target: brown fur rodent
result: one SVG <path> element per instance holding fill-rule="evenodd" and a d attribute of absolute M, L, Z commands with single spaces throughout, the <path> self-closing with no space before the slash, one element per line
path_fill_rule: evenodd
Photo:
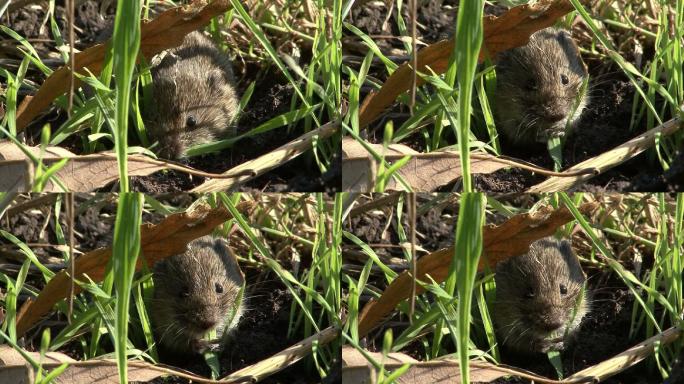
<path fill-rule="evenodd" d="M 237 133 L 233 124 L 239 104 L 235 89 L 235 81 L 230 60 L 205 36 L 200 32 L 196 31 L 187 35 L 180 46 L 168 51 L 158 64 L 154 65 L 151 70 L 153 79 L 153 104 L 146 118 L 146 125 L 153 139 L 159 141 L 158 155 L 173 159 L 183 158 L 188 147 L 231 137 Z"/>
<path fill-rule="evenodd" d="M 241 289 L 245 280 L 236 259 L 224 240 L 207 236 L 189 242 L 186 253 L 173 256 L 155 264 L 153 273 L 154 291 L 150 314 L 157 343 L 166 350 L 173 353 L 201 353 L 208 349 L 215 350 L 220 348 L 226 340 L 225 336 L 236 326 L 242 313 Z M 217 330 L 218 342 L 210 342 L 202 338 L 213 329 Z"/>
<path fill-rule="evenodd" d="M 579 49 L 568 31 L 547 27 L 533 34 L 527 45 L 502 52 L 499 56 L 496 66 L 497 80 L 496 93 L 494 99 L 494 111 L 497 128 L 514 144 L 522 145 L 547 142 L 550 137 L 561 137 L 567 135 L 577 122 L 588 102 L 588 96 L 583 84 L 588 75 L 587 68 L 580 56 Z"/>
<path fill-rule="evenodd" d="M 578 328 L 589 307 L 587 296 L 583 288 L 586 278 L 568 240 L 558 241 L 550 236 L 533 242 L 528 253 L 511 258 L 497 265 L 495 277 L 496 287 L 496 300 L 493 307 L 493 316 L 496 327 L 498 342 L 515 351 L 533 353 L 564 349 L 573 334 Z"/>

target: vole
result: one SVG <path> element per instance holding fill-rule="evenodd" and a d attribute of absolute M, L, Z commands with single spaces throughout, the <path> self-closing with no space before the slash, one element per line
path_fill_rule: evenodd
<path fill-rule="evenodd" d="M 234 76 L 230 60 L 205 36 L 196 30 L 185 37 L 182 45 L 167 52 L 158 64 L 153 64 L 151 69 L 153 80 L 153 104 L 150 111 L 145 114 L 145 124 L 152 138 L 160 143 L 158 153 L 161 157 L 176 159 L 185 157 L 187 149 L 192 146 L 231 137 L 237 133 L 233 123 L 238 110 L 239 103 L 236 92 Z"/>
<path fill-rule="evenodd" d="M 189 242 L 187 251 L 156 263 L 153 270 L 154 291 L 150 314 L 157 343 L 164 349 L 173 353 L 201 353 L 207 350 L 217 350 L 222 347 L 225 337 L 237 324 L 243 311 L 242 292 L 244 278 L 236 259 L 224 240 L 207 236 Z M 204 339 L 205 334 L 216 329 L 219 341 L 211 342 Z"/>
<path fill-rule="evenodd" d="M 546 142 L 549 138 L 566 136 L 577 122 L 588 102 L 585 81 L 589 80 L 586 66 L 582 60 L 577 46 L 568 31 L 552 28 L 546 28 L 533 34 L 527 45 L 502 52 L 499 56 L 496 65 L 497 83 L 494 101 L 494 112 L 496 124 L 499 131 L 514 144 L 521 145 Z"/>
<path fill-rule="evenodd" d="M 583 288 L 586 278 L 569 242 L 548 237 L 532 242 L 528 253 L 511 258 L 497 265 L 495 274 L 496 292 L 496 300 L 493 307 L 493 315 L 498 341 L 512 350 L 530 353 L 545 353 L 552 350 L 563 350 L 589 309 L 587 294 Z"/>

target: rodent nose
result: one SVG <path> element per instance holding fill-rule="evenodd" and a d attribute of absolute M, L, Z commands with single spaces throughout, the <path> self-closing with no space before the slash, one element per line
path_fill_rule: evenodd
<path fill-rule="evenodd" d="M 183 146 L 180 142 L 178 138 L 174 137 L 170 137 L 160 141 L 161 146 L 160 151 L 163 157 L 174 159 L 179 159 L 184 151 Z"/>
<path fill-rule="evenodd" d="M 562 120 L 566 115 L 562 108 L 553 106 L 548 106 L 548 105 L 543 108 L 543 117 L 549 122 L 554 123 Z"/>
<path fill-rule="evenodd" d="M 540 325 L 543 330 L 548 331 L 553 331 L 558 329 L 564 325 L 564 322 L 558 317 L 550 318 L 552 317 L 545 317 L 547 318 L 543 318 Z"/>

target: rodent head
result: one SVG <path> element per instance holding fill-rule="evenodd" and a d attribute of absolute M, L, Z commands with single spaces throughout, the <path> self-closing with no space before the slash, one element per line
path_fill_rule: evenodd
<path fill-rule="evenodd" d="M 497 118 L 497 125 L 512 142 L 522 144 L 548 141 L 550 137 L 565 136 L 567 130 L 573 127 L 586 105 L 588 100 L 583 84 L 588 75 L 587 69 L 580 56 L 578 48 L 567 31 L 550 28 L 533 33 L 527 46 L 512 49 L 502 53 L 497 63 L 497 89 L 495 97 L 495 110 Z"/>
<path fill-rule="evenodd" d="M 206 236 L 190 243 L 185 253 L 173 256 L 155 265 L 153 277 L 155 287 L 153 305 L 151 315 L 160 343 L 172 349 L 183 350 L 193 345 L 193 341 L 200 339 L 210 330 L 215 329 L 219 335 L 236 324 L 241 312 L 242 303 L 238 301 L 244 280 L 236 260 L 224 241 Z"/>
<path fill-rule="evenodd" d="M 494 315 L 500 340 L 504 344 L 514 349 L 529 352 L 546 352 L 550 350 L 562 350 L 565 346 L 565 338 L 578 327 L 587 310 L 587 302 L 583 288 L 585 277 L 578 260 L 567 241 L 559 241 L 549 237 L 537 241 L 532 244 L 528 253 L 507 260 L 497 265 L 495 278 L 497 299 L 494 305 Z"/>
<path fill-rule="evenodd" d="M 225 137 L 234 136 L 236 131 L 233 122 L 239 106 L 234 88 L 234 82 L 230 63 L 212 46 L 202 45 L 183 48 L 167 55 L 158 66 L 153 68 L 153 101 L 152 112 L 146 122 L 146 126 L 154 140 L 158 140 L 160 145 L 158 153 L 162 157 L 176 159 L 184 157 L 187 149 L 195 145 L 212 142 Z"/>

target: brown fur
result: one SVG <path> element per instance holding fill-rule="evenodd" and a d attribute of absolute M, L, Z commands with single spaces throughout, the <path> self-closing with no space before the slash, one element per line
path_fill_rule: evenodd
<path fill-rule="evenodd" d="M 528 352 L 545 352 L 564 349 L 570 336 L 576 331 L 588 309 L 586 294 L 582 296 L 578 305 L 578 297 L 582 292 L 585 276 L 569 242 L 548 237 L 534 242 L 527 254 L 514 257 L 497 265 L 495 278 L 496 286 L 496 297 L 493 314 L 499 343 L 517 351 Z"/>
<path fill-rule="evenodd" d="M 175 353 L 200 352 L 214 346 L 202 339 L 205 334 L 215 328 L 220 339 L 225 340 L 223 336 L 237 324 L 242 312 L 242 302 L 238 302 L 239 292 L 245 281 L 236 259 L 223 240 L 205 236 L 188 244 L 188 249 L 185 253 L 173 256 L 155 265 L 153 276 L 155 288 L 150 314 L 157 341 L 163 348 Z M 231 323 L 225 324 L 233 311 L 236 311 Z M 217 292 L 217 284 L 221 286 L 222 293 Z"/>
<path fill-rule="evenodd" d="M 506 51 L 500 55 L 497 65 L 497 85 L 494 109 L 497 127 L 514 144 L 530 144 L 536 142 L 546 142 L 551 137 L 566 135 L 576 123 L 588 101 L 587 92 L 581 92 L 584 79 L 588 76 L 587 69 L 580 56 L 578 47 L 567 31 L 551 28 L 547 28 L 532 35 L 529 43 L 525 46 Z M 579 93 L 581 100 L 572 116 L 572 109 L 576 102 Z"/>
<path fill-rule="evenodd" d="M 158 152 L 160 156 L 175 159 L 183 157 L 187 149 L 192 146 L 234 136 L 236 132 L 233 122 L 238 109 L 239 102 L 236 95 L 232 68 L 229 59 L 219 51 L 209 38 L 197 31 L 186 35 L 182 45 L 169 51 L 159 64 L 152 67 L 153 85 L 153 103 L 150 113 L 147 117 L 146 125 L 153 139 L 159 141 L 160 146 Z M 188 119 L 192 115 L 196 122 L 195 126 L 188 125 Z"/>

